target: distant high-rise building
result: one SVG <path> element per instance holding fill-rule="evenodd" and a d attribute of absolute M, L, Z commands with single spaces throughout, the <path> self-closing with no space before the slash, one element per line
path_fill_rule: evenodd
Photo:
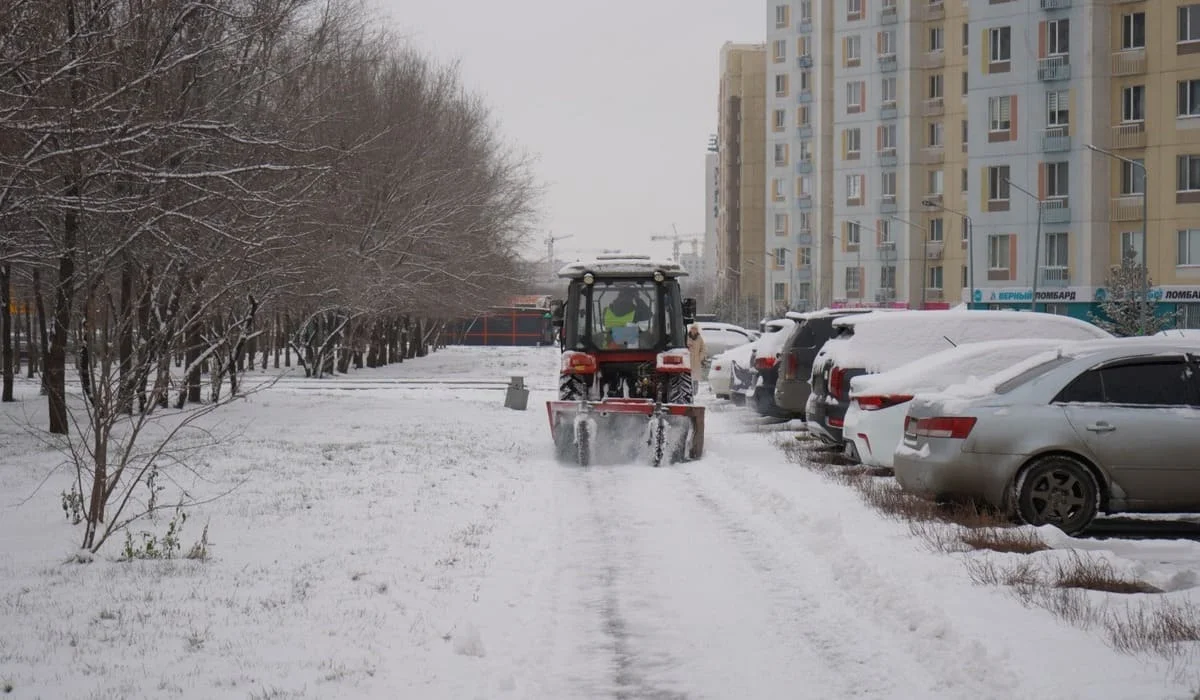
<path fill-rule="evenodd" d="M 713 135 L 710 139 L 705 157 L 704 198 L 705 213 L 704 218 L 705 223 L 702 256 L 702 276 L 704 284 L 711 288 L 717 280 L 717 228 L 720 203 L 719 192 L 719 160 L 717 136 Z"/>

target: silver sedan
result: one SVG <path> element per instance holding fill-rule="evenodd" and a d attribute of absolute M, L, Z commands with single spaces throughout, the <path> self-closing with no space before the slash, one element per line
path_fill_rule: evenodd
<path fill-rule="evenodd" d="M 894 453 L 895 476 L 904 489 L 933 497 L 965 497 L 983 500 L 1032 525 L 1052 524 L 1072 535 L 1085 530 L 1099 512 L 1200 512 L 1200 343 L 1195 339 L 1157 337 L 1088 341 L 1068 344 L 974 384 L 954 387 L 938 395 L 917 396 L 909 407 L 903 441 Z"/>

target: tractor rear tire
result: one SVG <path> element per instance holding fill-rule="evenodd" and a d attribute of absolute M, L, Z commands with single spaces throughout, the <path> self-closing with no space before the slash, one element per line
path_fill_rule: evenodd
<path fill-rule="evenodd" d="M 565 401 L 579 401 L 588 398 L 588 387 L 590 378 L 584 375 L 568 374 L 562 374 L 560 378 L 559 399 Z"/>
<path fill-rule="evenodd" d="M 668 381 L 666 403 L 675 404 L 691 405 L 694 401 L 694 383 L 690 373 L 677 373 L 669 376 Z"/>

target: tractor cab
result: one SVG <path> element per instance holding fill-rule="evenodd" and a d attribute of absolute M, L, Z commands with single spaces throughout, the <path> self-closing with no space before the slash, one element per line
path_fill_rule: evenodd
<path fill-rule="evenodd" d="M 570 280 L 564 305 L 560 305 L 556 325 L 562 326 L 561 349 L 587 352 L 624 351 L 654 352 L 686 346 L 685 333 L 690 319 L 685 316 L 685 307 L 694 306 L 681 298 L 679 285 L 673 270 L 656 269 L 639 275 L 630 270 L 611 272 L 601 267 L 599 271 L 587 270 Z"/>

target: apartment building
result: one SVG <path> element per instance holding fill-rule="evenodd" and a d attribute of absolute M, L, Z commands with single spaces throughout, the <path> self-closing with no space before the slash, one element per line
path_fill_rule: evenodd
<path fill-rule="evenodd" d="M 831 35 L 833 0 L 769 0 L 767 4 L 768 70 L 766 125 L 767 149 L 765 206 L 767 231 L 765 294 L 769 309 L 776 312 L 823 307 L 832 301 L 832 211 L 833 193 L 831 180 L 834 119 L 832 102 L 833 50 Z"/>
<path fill-rule="evenodd" d="M 705 203 L 703 248 L 701 281 L 710 290 L 717 281 L 718 259 L 718 237 L 717 230 L 720 204 L 718 139 L 716 135 L 711 135 L 704 158 L 704 199 Z"/>
<path fill-rule="evenodd" d="M 719 179 L 717 188 L 719 200 L 717 216 L 717 278 L 719 298 L 730 317 L 745 322 L 758 319 L 764 308 L 765 270 L 764 180 L 766 176 L 765 143 L 765 93 L 767 81 L 767 49 L 765 44 L 741 44 L 727 42 L 720 51 L 720 84 L 717 145 Z"/>

